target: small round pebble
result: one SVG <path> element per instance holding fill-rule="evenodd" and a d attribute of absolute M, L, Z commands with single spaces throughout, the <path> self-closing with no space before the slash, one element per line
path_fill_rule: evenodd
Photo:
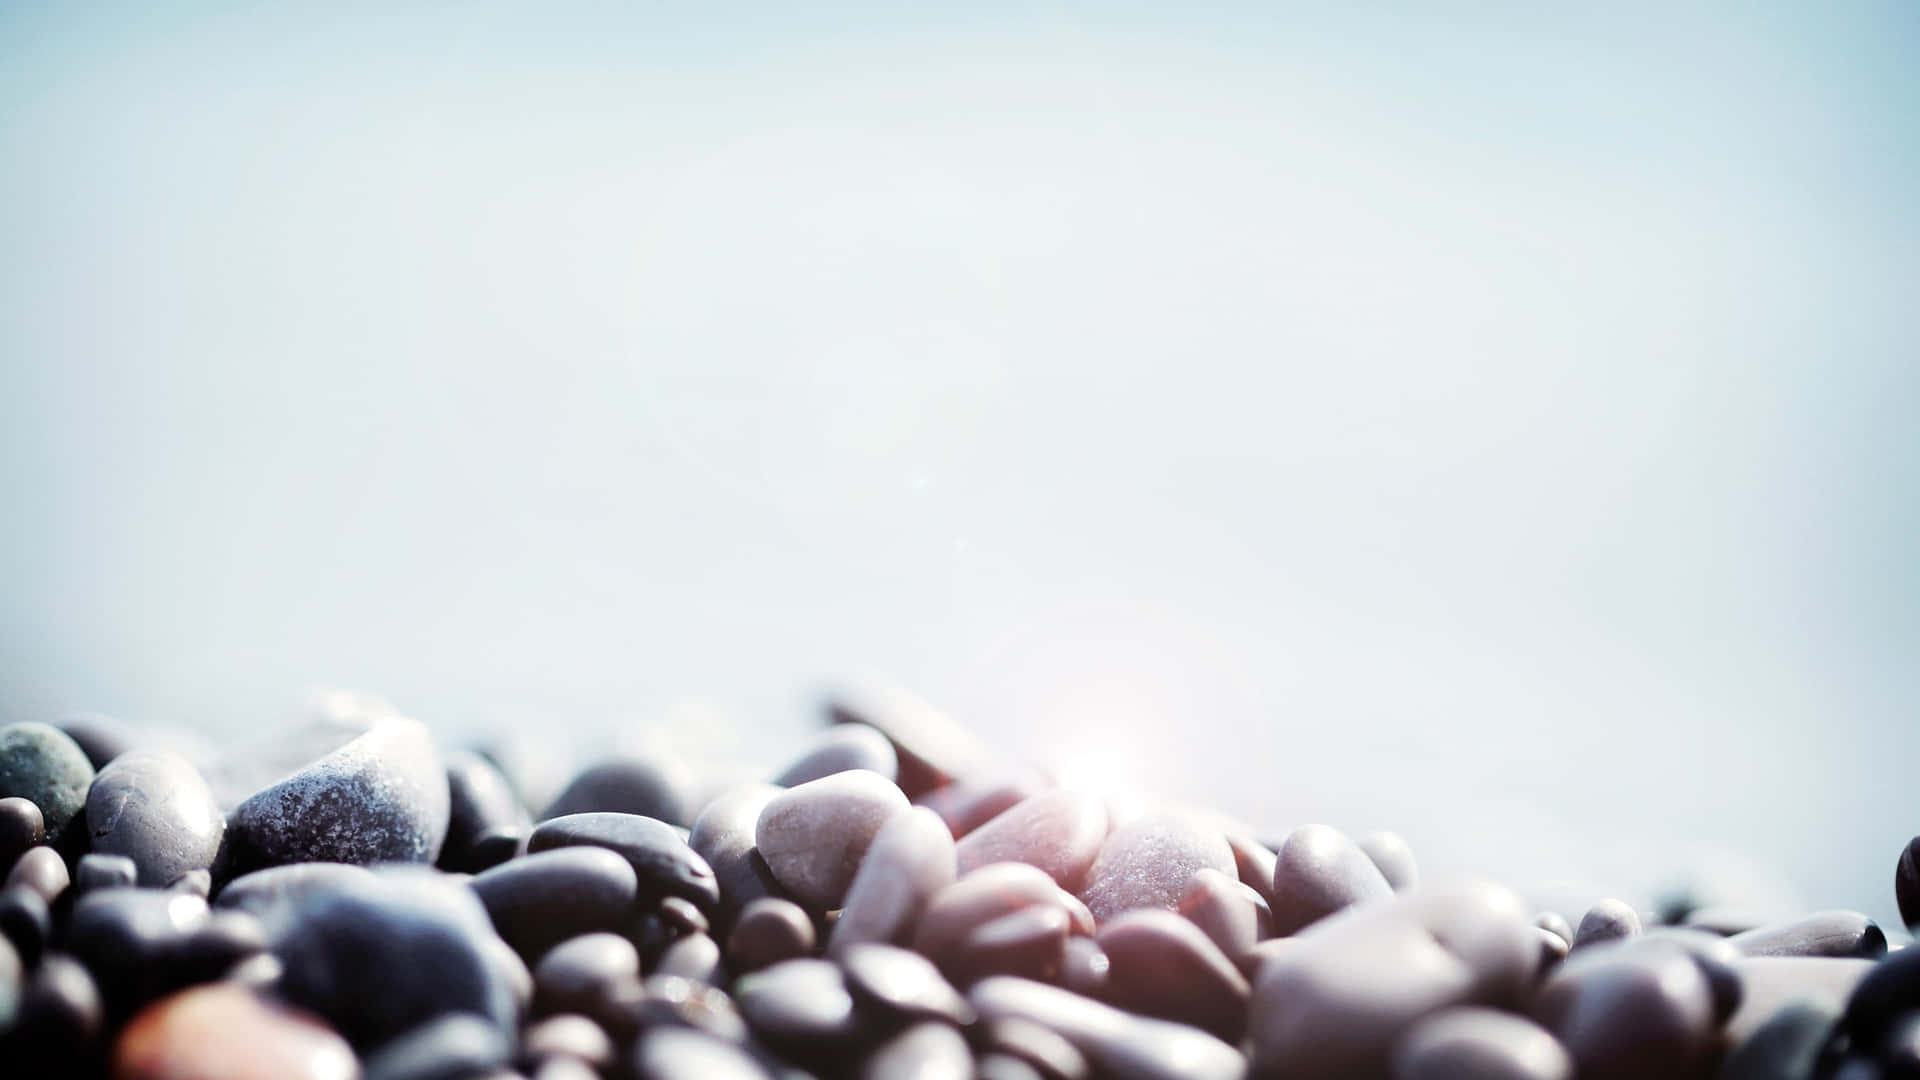
<path fill-rule="evenodd" d="M 869 846 L 889 818 L 908 809 L 907 798 L 891 780 L 871 772 L 857 770 L 839 773 L 793 787 L 773 797 L 763 809 L 756 826 L 755 844 L 776 879 L 804 905 L 822 911 L 840 908 Z"/>
<path fill-rule="evenodd" d="M 1417 865 L 1410 846 L 1398 833 L 1379 829 L 1360 837 L 1356 843 L 1373 863 L 1395 892 L 1407 892 L 1418 884 Z"/>
<path fill-rule="evenodd" d="M 1832 1038 L 1840 1013 L 1834 1005 L 1816 1000 L 1794 1000 L 1773 1011 L 1769 1019 L 1733 1046 L 1724 1059 L 1720 1075 L 1723 1080 L 1800 1080 L 1814 1075 L 1823 1053 Z"/>
<path fill-rule="evenodd" d="M 138 869 L 133 859 L 126 856 L 92 852 L 82 856 L 75 865 L 72 884 L 77 893 L 82 894 L 104 888 L 131 887 L 137 883 Z"/>
<path fill-rule="evenodd" d="M 727 954 L 736 972 L 747 972 L 811 954 L 815 946 L 816 934 L 813 921 L 802 908 L 790 901 L 776 898 L 760 898 L 743 907 L 728 938 Z"/>
<path fill-rule="evenodd" d="M 37 890 L 24 884 L 0 889 L 0 935 L 10 943 L 26 966 L 30 968 L 37 963 L 52 936 L 52 918 L 47 902 Z"/>
<path fill-rule="evenodd" d="M 448 870 L 476 872 L 497 864 L 501 842 L 514 843 L 532 827 L 529 815 L 509 781 L 490 759 L 470 750 L 456 750 L 445 756 L 449 793 L 449 824 L 437 864 Z"/>
<path fill-rule="evenodd" d="M 1911 840 L 1902 853 L 1896 867 L 1895 886 L 1897 905 L 1903 921 L 1909 929 L 1920 930 L 1920 835 Z"/>
<path fill-rule="evenodd" d="M 626 859 L 601 847 L 566 847 L 517 858 L 473 877 L 470 883 L 500 936 L 530 963 L 536 963 L 547 949 L 571 937 L 595 931 L 620 929 L 633 909 L 636 893 L 636 875 Z"/>
<path fill-rule="evenodd" d="M 838 968 L 825 960 L 797 959 L 785 961 L 742 977 L 735 985 L 734 996 L 742 1015 L 757 1035 L 773 1046 L 808 1050 L 845 1045 L 860 1035 L 860 1019 L 850 993 Z"/>
<path fill-rule="evenodd" d="M 911 947 L 944 969 L 976 927 L 1028 906 L 1056 906 L 1057 886 L 1043 870 L 1020 863 L 1001 863 L 982 868 L 944 888 L 932 898 L 915 929 Z"/>
<path fill-rule="evenodd" d="M 567 1012 L 598 1015 L 610 998 L 612 989 L 623 982 L 637 982 L 641 971 L 640 957 L 634 945 L 624 937 L 607 932 L 594 932 L 571 938 L 549 949 L 533 970 L 535 1014 L 544 1015 Z"/>
<path fill-rule="evenodd" d="M 1412 1027 L 1397 1045 L 1393 1058 L 1393 1080 L 1573 1080 L 1573 1060 L 1549 1032 L 1529 1020 L 1507 1012 L 1477 1007 L 1461 1007 L 1438 1012 Z"/>
<path fill-rule="evenodd" d="M 963 986 L 989 975 L 1014 975 L 1046 982 L 1058 981 L 1064 961 L 1064 948 L 1069 937 L 1070 919 L 1064 909 L 1054 905 L 1044 904 L 1023 907 L 973 927 L 957 948 L 950 952 L 942 969 Z"/>
<path fill-rule="evenodd" d="M 526 850 L 531 854 L 572 846 L 601 847 L 622 856 L 634 870 L 640 902 L 649 904 L 669 896 L 689 901 L 702 911 L 714 909 L 719 900 L 719 886 L 711 865 L 689 845 L 678 830 L 660 820 L 628 813 L 592 812 L 543 820 L 533 831 Z"/>
<path fill-rule="evenodd" d="M 35 889 L 47 903 L 52 904 L 72 883 L 66 863 L 53 847 L 42 845 L 28 850 L 16 860 L 5 881 L 5 887 L 23 886 Z"/>
<path fill-rule="evenodd" d="M 22 797 L 34 803 L 41 812 L 46 836 L 57 843 L 84 807 L 88 788 L 95 776 L 95 768 L 84 751 L 71 737 L 51 725 L 35 722 L 23 722 L 0 727 L 0 797 Z"/>
<path fill-rule="evenodd" d="M 1705 974 L 1689 955 L 1679 949 L 1613 949 L 1572 956 L 1544 983 L 1532 1009 L 1535 1017 L 1557 1037 L 1574 1060 L 1581 1080 L 1636 1080 L 1695 1076 L 1712 1053 L 1717 1029 L 1713 991 Z"/>
<path fill-rule="evenodd" d="M 128 857 L 136 867 L 139 885 L 163 886 L 185 872 L 210 869 L 219 851 L 227 823 L 202 775 L 185 758 L 163 751 L 131 750 L 113 759 L 95 778 L 86 798 L 86 821 L 91 851 Z"/>
<path fill-rule="evenodd" d="M 784 889 L 778 884 L 755 847 L 755 832 L 761 810 L 782 789 L 770 784 L 750 784 L 729 789 L 703 807 L 690 832 L 688 845 L 705 860 L 714 873 L 721 900 L 714 913 L 716 927 L 724 932 L 743 905 L 762 896 L 787 897 Z"/>
<path fill-rule="evenodd" d="M 1605 898 L 1594 903 L 1581 918 L 1571 943 L 1573 949 L 1581 949 L 1595 944 L 1626 939 L 1641 933 L 1641 921 L 1636 909 L 1619 899 Z"/>
<path fill-rule="evenodd" d="M 1019 1018 L 1003 1018 L 983 1026 L 980 1043 L 992 1052 L 1006 1055 L 1024 1062 L 1045 1080 L 1090 1080 L 1091 1068 L 1084 1055 L 1062 1036 L 1046 1027 Z"/>
<path fill-rule="evenodd" d="M 557 1056 L 573 1058 L 603 1070 L 612 1065 L 615 1057 L 615 1046 L 603 1028 L 584 1015 L 567 1013 L 547 1017 L 529 1026 L 524 1033 L 521 1057 L 530 1063 Z"/>

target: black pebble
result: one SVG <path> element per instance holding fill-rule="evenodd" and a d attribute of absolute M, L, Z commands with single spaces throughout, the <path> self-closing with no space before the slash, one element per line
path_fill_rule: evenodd
<path fill-rule="evenodd" d="M 680 897 L 704 911 L 712 910 L 720 898 L 715 873 L 704 858 L 692 849 L 674 826 L 657 819 L 634 814 L 597 812 L 573 814 L 542 821 L 534 830 L 527 846 L 530 854 L 571 846 L 601 847 L 614 852 L 627 861 L 636 875 L 638 894 L 643 903 L 650 904 L 664 897 Z"/>
<path fill-rule="evenodd" d="M 571 937 L 599 930 L 617 931 L 625 925 L 634 905 L 636 886 L 633 870 L 620 856 L 596 846 L 547 851 L 517 859 L 473 877 L 469 883 L 484 905 L 499 935 L 531 964 L 537 962 L 547 949 Z"/>
<path fill-rule="evenodd" d="M 644 816 L 671 824 L 689 824 L 691 819 L 686 797 L 671 769 L 637 759 L 623 759 L 597 764 L 578 774 L 541 815 L 542 821 L 573 814 L 595 812 L 614 812 Z"/>
<path fill-rule="evenodd" d="M 23 853 L 45 841 L 44 818 L 38 806 L 30 800 L 19 796 L 0 798 L 0 877 L 4 876 Z"/>
<path fill-rule="evenodd" d="M 445 757 L 450 799 L 450 814 L 446 838 L 437 864 L 444 869 L 465 872 L 479 872 L 512 857 L 532 825 L 528 813 L 505 776 L 488 758 L 470 751 L 454 751 Z"/>

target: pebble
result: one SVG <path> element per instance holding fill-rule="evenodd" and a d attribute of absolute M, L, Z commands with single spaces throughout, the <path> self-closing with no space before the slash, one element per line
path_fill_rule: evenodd
<path fill-rule="evenodd" d="M 1594 903 L 1581 918 L 1571 943 L 1573 949 L 1581 949 L 1595 944 L 1628 938 L 1641 933 L 1641 921 L 1637 912 L 1629 905 L 1617 899 L 1605 898 Z"/>
<path fill-rule="evenodd" d="M 866 724 L 850 722 L 835 725 L 819 735 L 806 753 L 781 772 L 773 782 L 780 787 L 792 787 L 844 771 L 865 770 L 894 781 L 898 772 L 898 759 L 892 745 L 880 731 Z"/>
<path fill-rule="evenodd" d="M 210 869 L 220 849 L 227 823 L 206 782 L 192 764 L 177 754 L 153 750 L 131 750 L 112 759 L 96 776 L 86 796 L 85 817 L 91 851 L 128 857 L 136 867 L 138 884 L 161 887 L 185 872 Z"/>
<path fill-rule="evenodd" d="M 1009 1019 L 1023 1020 L 1050 1029 L 1068 1040 L 1104 1075 L 1120 1080 L 1240 1080 L 1247 1075 L 1247 1062 L 1236 1048 L 1198 1029 L 1173 1022 L 1136 1016 L 1054 986 L 1008 976 L 983 979 L 969 991 L 969 1000 L 988 1023 Z"/>
<path fill-rule="evenodd" d="M 860 1071 L 861 1080 L 973 1080 L 974 1059 L 966 1041 L 955 1028 L 945 1023 L 924 1021 L 909 1027 L 882 1044 L 868 1056 Z"/>
<path fill-rule="evenodd" d="M 1569 948 L 1572 944 L 1575 936 L 1572 927 L 1563 916 L 1556 912 L 1549 911 L 1540 913 L 1534 917 L 1534 925 L 1559 937 Z"/>
<path fill-rule="evenodd" d="M 662 1027 L 648 1030 L 637 1042 L 631 1056 L 633 1073 L 640 1080 L 772 1080 L 771 1075 L 755 1058 L 738 1045 L 703 1032 L 686 1028 Z"/>
<path fill-rule="evenodd" d="M 1392 897 L 1394 889 L 1366 852 L 1338 830 L 1322 825 L 1304 825 L 1294 830 L 1279 847 L 1271 893 L 1275 935 L 1291 935 L 1315 922 L 1349 906 Z"/>
<path fill-rule="evenodd" d="M 44 818 L 38 806 L 32 800 L 17 796 L 0 797 L 0 876 L 7 872 L 19 856 L 31 848 L 44 842 L 45 838 Z"/>
<path fill-rule="evenodd" d="M 1897 863 L 1895 881 L 1898 910 L 1905 925 L 1910 929 L 1920 930 L 1920 836 L 1916 836 L 1908 844 Z"/>
<path fill-rule="evenodd" d="M 603 1028 L 588 1017 L 577 1014 L 557 1014 L 538 1021 L 527 1028 L 522 1041 L 522 1060 L 534 1063 L 553 1056 L 573 1058 L 599 1069 L 606 1069 L 615 1062 L 615 1045 Z"/>
<path fill-rule="evenodd" d="M 1251 987 L 1242 973 L 1199 927 L 1180 915 L 1156 909 L 1140 909 L 1124 913 L 1104 925 L 1096 939 L 1110 961 L 1106 1000 L 1124 1010 L 1193 1025 L 1235 1044 L 1245 1033 Z"/>
<path fill-rule="evenodd" d="M 1393 1080 L 1573 1080 L 1574 1066 L 1571 1057 L 1550 1033 L 1528 1019 L 1507 1012 L 1472 1006 L 1442 1010 L 1420 1021 L 1400 1040 L 1393 1053 Z"/>
<path fill-rule="evenodd" d="M 89 853 L 80 857 L 75 865 L 72 883 L 76 893 L 82 894 L 103 888 L 130 887 L 137 883 L 138 869 L 133 859 L 127 856 L 98 853 Z"/>
<path fill-rule="evenodd" d="M 16 859 L 4 883 L 5 887 L 23 886 L 34 889 L 50 906 L 71 885 L 71 878 L 65 861 L 53 847 L 43 845 L 29 849 Z"/>
<path fill-rule="evenodd" d="M 961 946 L 977 927 L 1028 906 L 1054 906 L 1058 888 L 1046 872 L 1020 863 L 1002 863 L 980 868 L 936 893 L 915 927 L 912 947 L 944 970 L 953 963 Z"/>
<path fill-rule="evenodd" d="M 968 985 L 988 975 L 1004 974 L 1050 982 L 1059 979 L 1071 919 L 1062 908 L 1049 904 L 1024 907 L 975 926 L 951 953 L 943 970 L 961 985 Z"/>
<path fill-rule="evenodd" d="M 1088 882 L 1080 895 L 1096 919 L 1103 922 L 1127 910 L 1146 907 L 1176 909 L 1193 872 L 1207 866 L 1225 873 L 1237 873 L 1237 865 L 1224 834 L 1197 815 L 1162 810 L 1145 814 L 1114 831 L 1104 842 L 1088 874 Z"/>
<path fill-rule="evenodd" d="M 449 796 L 448 826 L 437 864 L 448 871 L 479 872 L 499 863 L 505 846 L 509 857 L 532 826 L 529 814 L 506 777 L 491 760 L 473 750 L 455 750 L 445 757 Z"/>
<path fill-rule="evenodd" d="M 244 799 L 228 816 L 229 876 L 288 863 L 323 861 L 363 864 L 379 862 L 434 862 L 446 833 L 449 814 L 449 791 L 445 773 L 425 726 L 405 717 L 382 715 L 334 750 L 314 759 L 289 776 Z"/>
<path fill-rule="evenodd" d="M 605 1016 L 617 988 L 627 983 L 638 984 L 642 964 L 636 947 L 625 938 L 613 933 L 595 932 L 572 937 L 548 950 L 532 971 L 534 987 L 533 1010 L 535 1014 L 577 1013 L 589 1016 Z"/>
<path fill-rule="evenodd" d="M 1398 833 L 1378 829 L 1361 837 L 1357 843 L 1396 893 L 1409 891 L 1418 884 L 1417 865 L 1410 846 Z"/>
<path fill-rule="evenodd" d="M 670 761 L 621 758 L 596 764 L 579 773 L 541 813 L 541 820 L 583 813 L 608 812 L 638 815 L 677 825 L 689 824 L 692 816 L 684 781 L 678 768 Z"/>
<path fill-rule="evenodd" d="M 1762 1026 L 1772 1015 L 1790 1004 L 1810 1004 L 1838 1013 L 1844 1009 L 1858 984 L 1875 965 L 1872 961 L 1836 958 L 1773 957 L 1740 959 L 1735 964 L 1742 986 L 1742 1003 L 1723 1027 L 1727 1040 L 1738 1043 Z"/>
<path fill-rule="evenodd" d="M 614 852 L 627 861 L 635 873 L 639 902 L 650 905 L 670 896 L 687 900 L 702 911 L 710 911 L 719 903 L 719 887 L 715 873 L 707 861 L 690 846 L 675 827 L 653 818 L 628 813 L 592 812 L 554 818 L 541 822 L 533 831 L 527 849 L 530 854 L 571 846 L 595 846 Z"/>
<path fill-rule="evenodd" d="M 787 897 L 754 845 L 758 819 L 766 803 L 783 790 L 771 784 L 750 784 L 730 789 L 708 803 L 698 816 L 690 832 L 689 846 L 706 861 L 714 873 L 721 900 L 713 913 L 716 927 L 724 932 L 744 904 L 764 896 Z"/>
<path fill-rule="evenodd" d="M 1573 1058 L 1581 1080 L 1681 1078 L 1698 1075 L 1714 1050 L 1716 1037 L 1714 996 L 1707 977 L 1683 950 L 1615 948 L 1575 954 L 1545 981 L 1533 1006 L 1533 1016 L 1559 1039 Z"/>
<path fill-rule="evenodd" d="M 1110 959 L 1094 938 L 1074 936 L 1065 943 L 1060 984 L 1077 994 L 1102 1001 L 1107 993 L 1111 967 Z"/>
<path fill-rule="evenodd" d="M 353 1080 L 360 1076 L 359 1062 L 346 1042 L 317 1018 L 271 1002 L 244 987 L 216 984 L 187 989 L 153 1003 L 132 1019 L 115 1043 L 112 1063 L 116 1080 Z"/>
<path fill-rule="evenodd" d="M 488 1070 L 505 1064 L 512 1053 L 508 1035 L 486 1018 L 458 1012 L 444 1014 L 386 1042 L 366 1059 L 365 1080 L 469 1080 Z"/>
<path fill-rule="evenodd" d="M 1767 1019 L 1733 1047 L 1724 1058 L 1719 1074 L 1721 1080 L 1800 1080 L 1816 1075 L 1816 1068 L 1840 1018 L 1840 1011 L 1834 1004 L 1817 1001 L 1795 1000 L 1775 1009 Z"/>
<path fill-rule="evenodd" d="M 80 896 L 72 909 L 64 935 L 64 947 L 86 966 L 97 982 L 110 1017 L 117 1022 L 151 999 L 180 988 L 183 982 L 174 962 L 189 935 L 207 921 L 211 913 L 204 899 L 155 889 L 121 887 L 101 889 Z"/>
<path fill-rule="evenodd" d="M 962 876 L 982 866 L 998 862 L 1022 862 L 1042 869 L 1064 888 L 1078 890 L 1107 836 L 1108 816 L 1102 801 L 1088 794 L 1057 789 L 1022 801 L 965 835 L 955 847 L 958 871 Z"/>
<path fill-rule="evenodd" d="M 893 782 L 875 773 L 858 770 L 839 773 L 790 788 L 769 800 L 760 814 L 755 833 L 755 844 L 777 881 L 804 905 L 823 912 L 841 907 L 863 857 L 887 819 L 908 809 L 907 798 Z"/>
<path fill-rule="evenodd" d="M 600 847 L 566 847 L 525 856 L 474 876 L 469 883 L 483 904 L 499 936 L 530 964 L 537 963 L 546 950 L 569 938 L 592 931 L 622 929 L 634 907 L 637 885 L 632 866 L 619 855 Z"/>
<path fill-rule="evenodd" d="M 37 722 L 23 722 L 0 727 L 0 797 L 21 797 L 33 802 L 41 812 L 45 834 L 51 843 L 62 844 L 67 827 L 80 815 L 96 770 L 84 751 L 70 736 L 50 725 Z"/>
<path fill-rule="evenodd" d="M 1270 912 L 1262 895 L 1231 876 L 1209 867 L 1196 871 L 1180 901 L 1178 911 L 1206 934 L 1224 955 L 1235 960 L 1250 952 L 1259 941 L 1272 935 Z"/>
<path fill-rule="evenodd" d="M 632 1014 L 642 1028 L 657 1024 L 670 1023 L 697 1029 L 735 1043 L 746 1043 L 749 1037 L 747 1026 L 731 996 L 718 988 L 691 980 L 663 975 L 652 975 L 643 981 L 643 994 Z"/>
<path fill-rule="evenodd" d="M 917 806 L 906 812 L 892 815 L 876 834 L 846 894 L 844 908 L 829 937 L 829 950 L 836 955 L 853 946 L 866 943 L 899 944 L 908 940 L 933 898 L 957 879 L 956 844 L 943 822 L 930 810 Z"/>
<path fill-rule="evenodd" d="M 680 938 L 663 950 L 653 973 L 678 976 L 715 985 L 723 985 L 726 978 L 722 952 L 717 942 L 705 932 L 694 932 Z"/>
<path fill-rule="evenodd" d="M 795 903 L 779 898 L 761 898 L 751 902 L 743 909 L 728 938 L 727 953 L 736 971 L 747 972 L 811 954 L 815 946 L 816 933 L 812 919 Z"/>
<path fill-rule="evenodd" d="M 971 778 L 915 796 L 914 803 L 929 809 L 940 817 L 954 838 L 962 838 L 1015 805 L 1047 790 L 1037 778 L 1016 776 Z"/>
<path fill-rule="evenodd" d="M 896 754 L 898 787 L 911 799 L 956 779 L 978 775 L 985 770 L 992 758 L 972 732 L 908 691 L 891 686 L 866 689 L 845 689 L 828 702 L 828 716 L 834 723 L 861 723 L 879 730 L 892 745 Z"/>
<path fill-rule="evenodd" d="M 364 867 L 340 863 L 308 862 L 262 869 L 236 878 L 226 884 L 213 899 L 215 908 L 245 911 L 259 918 L 266 927 L 270 938 L 276 938 L 307 905 L 322 896 L 356 891 L 376 881 L 375 875 Z"/>
<path fill-rule="evenodd" d="M 980 1035 L 981 1044 L 991 1052 L 1013 1057 L 1028 1065 L 1044 1080 L 1090 1080 L 1092 1069 L 1085 1056 L 1069 1041 L 1051 1029 L 1023 1019 L 1006 1017 L 984 1025 Z"/>
<path fill-rule="evenodd" d="M 885 944 L 864 943 L 847 948 L 839 959 L 847 987 L 864 1006 L 900 1019 L 935 1019 L 966 1027 L 977 1018 L 967 1001 L 928 959 L 913 951 Z"/>
<path fill-rule="evenodd" d="M 99 770 L 121 754 L 134 748 L 140 739 L 134 729 L 118 719 L 100 714 L 77 713 L 64 716 L 56 726 L 79 745 L 95 769 Z"/>
<path fill-rule="evenodd" d="M 52 952 L 44 957 L 24 983 L 12 1035 L 5 1042 L 8 1069 L 22 1076 L 47 1076 L 86 1075 L 90 1063 L 105 1055 L 100 1038 L 107 1029 L 106 1008 L 97 985 L 85 966 L 71 956 Z"/>
<path fill-rule="evenodd" d="M 1235 860 L 1235 870 L 1241 881 L 1261 894 L 1271 907 L 1274 876 L 1278 857 L 1276 852 L 1245 834 L 1229 831 L 1226 837 Z"/>
<path fill-rule="evenodd" d="M 1833 910 L 1814 913 L 1788 922 L 1771 924 L 1733 935 L 1725 940 L 1745 956 L 1819 956 L 1876 959 L 1887 954 L 1886 936 L 1872 919 L 1860 912 Z"/>
<path fill-rule="evenodd" d="M 741 1013 L 753 1031 L 771 1046 L 804 1052 L 831 1051 L 850 1045 L 860 1034 L 860 1021 L 853 998 L 838 968 L 827 960 L 794 958 L 744 976 L 736 982 L 733 995 Z"/>
<path fill-rule="evenodd" d="M 1844 1024 L 1856 1045 L 1873 1046 L 1880 1044 L 1903 1014 L 1920 1008 L 1920 948 L 1909 945 L 1873 965 L 1859 980 L 1846 1004 Z"/>
<path fill-rule="evenodd" d="M 4 937 L 29 969 L 37 963 L 52 935 L 51 913 L 46 901 L 36 889 L 25 885 L 16 885 L 0 890 L 0 937 Z"/>

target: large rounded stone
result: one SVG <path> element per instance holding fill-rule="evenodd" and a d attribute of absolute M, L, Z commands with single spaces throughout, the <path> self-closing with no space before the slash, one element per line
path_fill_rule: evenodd
<path fill-rule="evenodd" d="M 1108 816 L 1102 800 L 1078 792 L 1058 790 L 1028 798 L 965 835 L 956 848 L 959 873 L 963 875 L 976 868 L 998 862 L 1023 862 L 1048 872 L 1063 888 L 1078 889 L 1107 835 Z"/>
<path fill-rule="evenodd" d="M 956 845 L 943 822 L 929 809 L 917 807 L 891 817 L 875 836 L 846 895 L 845 906 L 832 931 L 828 949 L 836 955 L 859 943 L 901 944 L 908 940 L 926 907 L 941 890 L 954 882 L 956 875 Z"/>
<path fill-rule="evenodd" d="M 839 773 L 786 790 L 768 801 L 759 818 L 755 832 L 756 846 L 776 879 L 803 904 L 820 911 L 839 908 L 873 839 L 889 818 L 910 808 L 906 798 L 895 784 L 878 774 L 858 770 Z"/>
<path fill-rule="evenodd" d="M 1322 825 L 1303 825 L 1291 832 L 1278 850 L 1271 899 L 1275 935 L 1290 935 L 1320 919 L 1352 905 L 1392 897 L 1394 889 L 1366 852 L 1338 830 Z"/>
<path fill-rule="evenodd" d="M 635 905 L 636 879 L 631 866 L 615 853 L 596 847 L 570 847 L 519 858 L 473 877 L 470 882 L 501 937 L 530 963 L 535 963 L 546 950 L 567 938 L 596 931 L 618 931 L 626 925 Z"/>
<path fill-rule="evenodd" d="M 1569 958 L 1543 985 L 1533 1007 L 1534 1016 L 1568 1049 L 1583 1080 L 1682 1078 L 1697 1076 L 1715 1049 L 1716 1022 L 1713 989 L 1700 967 L 1683 950 L 1614 947 L 1579 953 Z"/>
<path fill-rule="evenodd" d="M 1175 811 L 1146 813 L 1108 835 L 1087 875 L 1087 882 L 1081 896 L 1096 919 L 1103 922 L 1124 911 L 1143 907 L 1176 908 L 1194 872 L 1207 866 L 1228 874 L 1237 873 L 1236 860 L 1223 832 L 1199 816 Z"/>
<path fill-rule="evenodd" d="M 53 726 L 32 721 L 0 727 L 0 797 L 18 796 L 32 801 L 43 814 L 45 834 L 56 844 L 61 843 L 67 829 L 84 808 L 87 791 L 95 775 L 94 767 L 81 747 L 73 739 Z"/>
<path fill-rule="evenodd" d="M 418 721 L 384 714 L 371 720 L 358 735 L 349 724 L 331 729 L 351 736 L 346 742 L 242 802 L 229 815 L 230 875 L 287 863 L 322 861 L 364 864 L 379 862 L 434 862 L 444 841 L 450 810 L 448 782 L 428 732 Z"/>
<path fill-rule="evenodd" d="M 114 1053 L 115 1080 L 353 1080 L 360 1075 L 359 1064 L 350 1046 L 316 1018 L 270 1002 L 247 989 L 230 984 L 215 984 L 185 990 L 153 1003 L 134 1018 L 117 1040 Z"/>
<path fill-rule="evenodd" d="M 164 886 L 186 872 L 212 868 L 227 824 L 205 780 L 187 760 L 166 751 L 131 750 L 114 757 L 94 779 L 86 799 L 86 822 L 92 851 L 132 858 L 140 885 Z"/>

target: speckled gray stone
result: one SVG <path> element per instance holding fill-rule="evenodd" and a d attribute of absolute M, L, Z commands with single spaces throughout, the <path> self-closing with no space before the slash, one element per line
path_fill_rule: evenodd
<path fill-rule="evenodd" d="M 15 796 L 31 799 L 41 811 L 46 835 L 57 845 L 63 840 L 65 831 L 84 807 L 87 791 L 96 773 L 83 749 L 72 738 L 49 724 L 25 721 L 0 728 L 0 797 Z"/>
<path fill-rule="evenodd" d="M 137 870 L 139 885 L 163 886 L 188 871 L 211 869 L 227 824 L 206 782 L 190 763 L 174 753 L 150 750 L 129 750 L 112 759 L 95 778 L 86 800 L 86 820 L 92 851 L 131 857 Z"/>
<path fill-rule="evenodd" d="M 379 862 L 434 862 L 449 824 L 450 800 L 447 778 L 426 728 L 415 720 L 387 715 L 373 719 L 362 733 L 239 804 L 228 817 L 229 875 L 294 862 L 322 861 L 364 864 Z"/>
<path fill-rule="evenodd" d="M 910 808 L 906 798 L 893 782 L 878 774 L 857 770 L 838 773 L 791 788 L 773 797 L 760 813 L 755 832 L 756 846 L 776 879 L 804 905 L 820 911 L 839 908 L 872 841 L 889 818 Z"/>
<path fill-rule="evenodd" d="M 1148 812 L 1116 830 L 1105 840 L 1087 876 L 1087 883 L 1080 895 L 1097 920 L 1103 922 L 1124 911 L 1142 907 L 1176 908 L 1194 872 L 1207 866 L 1228 874 L 1237 874 L 1236 860 L 1223 832 L 1201 816 L 1174 811 Z"/>

